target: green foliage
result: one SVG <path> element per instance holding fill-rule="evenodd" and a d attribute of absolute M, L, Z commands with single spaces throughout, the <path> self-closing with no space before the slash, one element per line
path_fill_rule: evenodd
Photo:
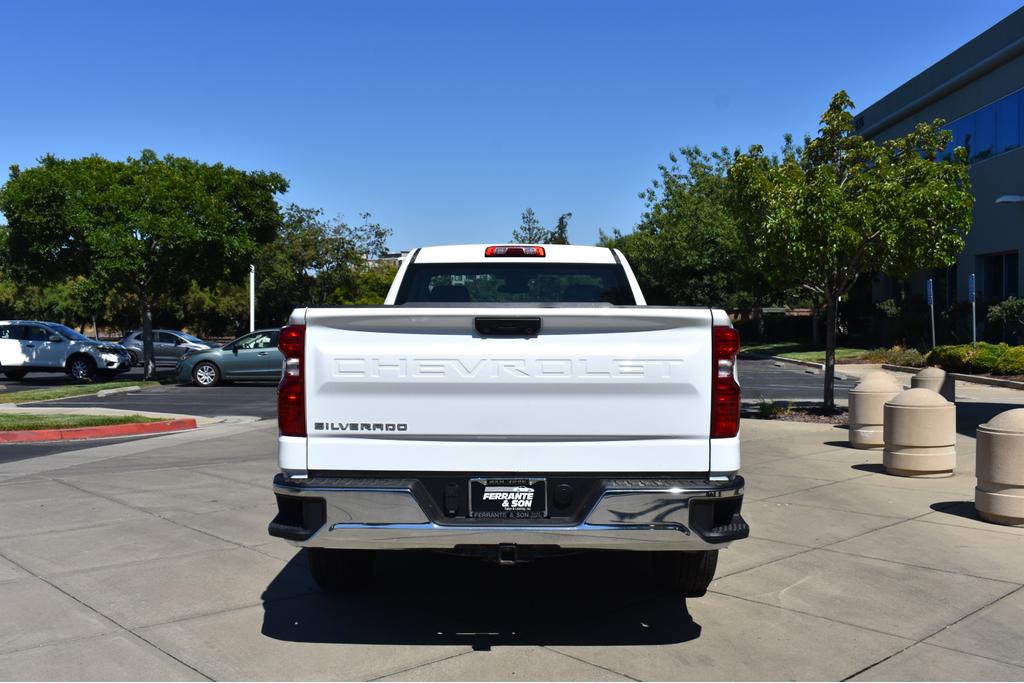
<path fill-rule="evenodd" d="M 997 361 L 992 374 L 1001 375 L 1024 375 L 1024 346 L 1012 346 Z"/>
<path fill-rule="evenodd" d="M 985 342 L 979 342 L 977 345 L 977 351 L 972 354 L 971 361 L 976 372 L 993 372 L 998 362 L 1004 354 L 1008 351 L 1009 347 L 1007 343 L 992 344 Z"/>
<path fill-rule="evenodd" d="M 557 220 L 555 228 L 549 230 L 544 227 L 537 218 L 532 208 L 527 208 L 521 215 L 521 226 L 514 230 L 512 236 L 512 243 L 521 244 L 569 244 L 568 231 L 568 223 L 572 217 L 572 213 L 562 213 Z"/>
<path fill-rule="evenodd" d="M 905 348 L 901 346 L 894 346 L 890 348 L 880 348 L 872 349 L 864 354 L 862 359 L 874 363 L 879 363 L 897 365 L 908 367 L 923 367 L 925 364 L 925 357 L 921 352 L 914 348 Z"/>
<path fill-rule="evenodd" d="M 921 268 L 951 265 L 963 247 L 965 235 L 971 224 L 972 204 L 966 150 L 957 147 L 951 161 L 937 161 L 936 152 L 948 144 L 952 133 L 941 129 L 942 120 L 919 124 L 908 134 L 879 144 L 854 134 L 852 102 L 844 91 L 838 92 L 823 115 L 818 134 L 796 147 L 788 136 L 780 158 L 766 156 L 760 146 L 753 146 L 731 164 L 730 177 L 736 181 L 735 210 L 752 236 L 751 258 L 772 282 L 801 288 L 821 298 L 827 308 L 825 406 L 834 404 L 835 307 L 840 297 L 849 292 L 861 274 L 878 271 L 902 278 Z"/>
<path fill-rule="evenodd" d="M 733 186 L 728 177 L 732 156 L 726 149 L 708 155 L 695 146 L 670 155 L 670 164 L 659 166 L 660 178 L 639 196 L 646 201 L 647 209 L 635 230 L 625 236 L 616 230 L 611 235 L 601 234 L 601 245 L 620 249 L 626 256 L 640 281 L 649 303 L 668 305 L 706 305 L 732 308 L 747 305 L 754 299 L 755 292 L 771 296 L 766 283 L 751 267 L 746 244 L 730 209 Z"/>
<path fill-rule="evenodd" d="M 949 372 L 971 373 L 969 372 L 985 373 L 995 371 L 1000 359 L 1011 349 L 1006 343 L 994 344 L 983 342 L 978 342 L 976 352 L 972 344 L 951 345 L 937 346 L 925 356 L 927 364 L 938 366 Z"/>
<path fill-rule="evenodd" d="M 762 396 L 758 398 L 757 407 L 758 416 L 762 419 L 774 419 L 792 414 L 792 407 L 790 403 L 785 401 L 775 402 Z"/>
<path fill-rule="evenodd" d="M 383 255 L 390 231 L 363 214 L 358 225 L 323 218 L 322 211 L 290 205 L 281 210 L 274 197 L 288 187 L 279 174 L 241 171 L 218 164 L 210 165 L 172 156 L 160 158 L 147 150 L 138 159 L 117 162 L 95 157 L 67 160 L 44 156 L 38 167 L 23 171 L 13 166 L 9 182 L 0 189 L 0 206 L 11 226 L 0 226 L 0 316 L 57 319 L 77 327 L 95 317 L 100 323 L 123 330 L 138 328 L 140 309 L 150 305 L 157 325 L 186 328 L 205 337 L 235 333 L 248 326 L 248 266 L 256 264 L 258 325 L 281 325 L 296 306 L 383 302 L 396 268 L 370 260 Z"/>
<path fill-rule="evenodd" d="M 988 309 L 987 320 L 993 323 L 1000 323 L 1016 329 L 1020 333 L 1024 333 L 1024 299 L 1013 297 L 1012 296 L 999 304 L 993 305 Z"/>
<path fill-rule="evenodd" d="M 876 305 L 877 309 L 881 312 L 888 318 L 898 318 L 901 313 L 901 309 L 899 305 L 895 300 L 890 298 L 880 302 Z"/>

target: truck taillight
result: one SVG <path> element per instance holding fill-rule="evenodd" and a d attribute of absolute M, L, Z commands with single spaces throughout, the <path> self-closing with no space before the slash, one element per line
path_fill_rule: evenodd
<path fill-rule="evenodd" d="M 303 373 L 304 369 L 305 325 L 290 325 L 282 328 L 279 335 L 278 348 L 285 358 L 283 375 L 278 388 L 278 421 L 280 433 L 285 436 L 296 436 L 303 437 L 307 436 L 305 414 L 304 381 Z"/>
<path fill-rule="evenodd" d="M 544 247 L 538 246 L 512 245 L 506 245 L 504 246 L 488 246 L 485 250 L 485 257 L 545 257 L 546 253 Z"/>
<path fill-rule="evenodd" d="M 740 347 L 738 334 L 734 328 L 726 326 L 714 326 L 712 332 L 713 342 L 711 427 L 710 434 L 711 438 L 727 438 L 736 436 L 739 430 L 740 414 L 740 388 L 735 377 L 736 357 Z"/>

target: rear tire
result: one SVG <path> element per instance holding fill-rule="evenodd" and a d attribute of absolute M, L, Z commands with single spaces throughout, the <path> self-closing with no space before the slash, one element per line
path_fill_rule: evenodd
<path fill-rule="evenodd" d="M 96 363 L 89 357 L 84 355 L 74 356 L 68 360 L 67 367 L 68 374 L 75 380 L 91 380 L 96 372 Z"/>
<path fill-rule="evenodd" d="M 665 590 L 683 597 L 703 597 L 714 577 L 718 556 L 718 550 L 686 552 L 669 551 L 652 553 L 655 575 L 659 583 Z"/>
<path fill-rule="evenodd" d="M 374 557 L 374 550 L 349 550 L 318 548 L 310 548 L 308 557 L 311 575 L 321 590 L 331 593 L 350 592 L 367 584 L 371 576 Z"/>
<path fill-rule="evenodd" d="M 212 387 L 217 385 L 221 380 L 221 375 L 219 369 L 214 363 L 206 361 L 202 361 L 195 366 L 192 375 L 194 383 L 198 386 L 203 387 Z"/>
<path fill-rule="evenodd" d="M 27 372 L 26 370 L 4 370 L 4 373 L 7 378 L 13 380 L 21 380 L 26 376 Z"/>

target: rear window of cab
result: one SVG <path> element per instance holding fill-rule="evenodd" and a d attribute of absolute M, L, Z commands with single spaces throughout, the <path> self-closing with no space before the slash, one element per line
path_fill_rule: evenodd
<path fill-rule="evenodd" d="M 499 262 L 442 264 L 412 264 L 408 267 L 396 298 L 396 305 L 410 303 L 604 303 L 616 305 L 635 305 L 635 300 L 623 269 L 619 264 L 601 264 L 537 262 L 532 261 L 515 263 Z"/>

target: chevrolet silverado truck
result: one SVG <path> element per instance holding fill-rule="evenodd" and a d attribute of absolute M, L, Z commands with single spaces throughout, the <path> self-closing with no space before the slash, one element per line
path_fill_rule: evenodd
<path fill-rule="evenodd" d="M 740 513 L 744 483 L 740 470 L 738 336 L 724 311 L 702 307 L 649 307 L 625 258 L 616 249 L 562 245 L 465 245 L 419 248 L 404 259 L 383 305 L 296 309 L 278 338 L 285 365 L 278 392 L 279 470 L 273 483 L 278 509 L 268 532 L 307 549 L 312 577 L 327 592 L 354 590 L 368 578 L 376 550 L 432 550 L 472 555 L 506 564 L 577 551 L 632 551 L 649 553 L 654 574 L 668 590 L 685 597 L 703 596 L 714 574 L 719 550 L 750 532 Z"/>

